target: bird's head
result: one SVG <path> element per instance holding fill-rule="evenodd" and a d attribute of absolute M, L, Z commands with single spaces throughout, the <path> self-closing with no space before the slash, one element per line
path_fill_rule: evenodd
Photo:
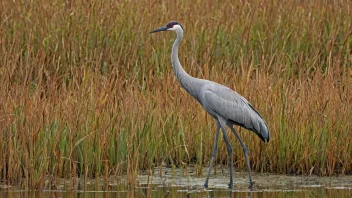
<path fill-rule="evenodd" d="M 175 21 L 172 21 L 170 22 L 163 27 L 156 29 L 150 32 L 151 33 L 153 33 L 163 31 L 176 31 L 183 30 L 183 27 L 179 23 Z"/>

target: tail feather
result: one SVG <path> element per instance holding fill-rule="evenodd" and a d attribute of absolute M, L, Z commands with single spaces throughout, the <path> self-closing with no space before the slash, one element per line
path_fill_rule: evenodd
<path fill-rule="evenodd" d="M 260 127 L 258 131 L 257 129 L 255 132 L 264 142 L 269 142 L 270 138 L 270 133 L 268 128 L 264 120 L 261 120 L 261 122 L 259 124 Z"/>
<path fill-rule="evenodd" d="M 248 103 L 249 107 L 253 110 L 252 119 L 252 127 L 248 130 L 251 130 L 257 134 L 264 142 L 269 142 L 270 138 L 270 132 L 268 127 L 265 121 L 261 115 L 259 113 L 252 105 Z M 254 123 L 257 122 L 257 124 Z"/>
<path fill-rule="evenodd" d="M 255 117 L 251 117 L 251 122 L 249 122 L 247 126 L 241 126 L 247 129 L 252 131 L 260 137 L 262 141 L 267 142 L 269 142 L 270 137 L 270 133 L 266 123 L 260 116 L 253 116 Z"/>
<path fill-rule="evenodd" d="M 248 130 L 250 130 L 257 134 L 260 139 L 265 142 L 269 142 L 270 138 L 270 133 L 266 123 L 260 116 L 260 118 L 256 117 L 255 120 L 257 121 L 251 120 L 252 123 L 247 125 L 230 120 L 233 124 L 240 126 Z M 257 122 L 256 124 L 254 123 Z"/>

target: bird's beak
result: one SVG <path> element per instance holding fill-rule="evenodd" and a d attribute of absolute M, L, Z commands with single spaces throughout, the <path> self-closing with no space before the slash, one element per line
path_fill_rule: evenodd
<path fill-rule="evenodd" d="M 161 28 L 156 29 L 148 33 L 153 33 L 163 31 L 165 31 L 169 28 L 165 27 L 161 27 Z"/>

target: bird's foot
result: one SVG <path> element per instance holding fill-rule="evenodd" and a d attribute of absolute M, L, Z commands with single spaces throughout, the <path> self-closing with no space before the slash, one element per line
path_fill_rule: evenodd
<path fill-rule="evenodd" d="M 233 189 L 234 185 L 233 187 L 233 182 L 230 182 L 228 185 L 229 190 L 230 189 Z"/>
<path fill-rule="evenodd" d="M 208 185 L 207 181 L 204 185 L 204 188 L 207 189 L 208 189 Z"/>
<path fill-rule="evenodd" d="M 248 189 L 251 191 L 255 190 L 254 189 L 254 182 L 250 182 Z"/>

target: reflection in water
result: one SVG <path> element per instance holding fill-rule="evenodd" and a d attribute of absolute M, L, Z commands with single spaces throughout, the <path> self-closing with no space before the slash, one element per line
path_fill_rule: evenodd
<path fill-rule="evenodd" d="M 243 198 L 247 197 L 256 198 L 284 198 L 297 197 L 301 198 L 310 197 L 351 197 L 352 193 L 352 189 L 330 189 L 322 187 L 316 188 L 309 188 L 290 190 L 271 189 L 256 191 L 233 191 L 222 189 L 215 189 L 207 191 L 199 189 L 200 190 L 190 190 L 178 187 L 171 187 L 171 188 L 155 186 L 143 187 L 136 187 L 119 191 L 114 190 L 110 191 L 93 191 L 88 189 L 87 191 L 13 191 L 11 189 L 1 189 L 0 193 L 0 197 L 16 198 L 23 197 L 59 197 L 66 198 L 75 197 L 90 198 L 101 197 L 105 198 L 114 197 L 121 198 L 125 197 L 129 198 L 140 197 L 153 197 L 157 198 L 162 197 L 169 197 L 173 198 L 184 197 L 194 198 L 207 197 L 224 197 Z"/>

